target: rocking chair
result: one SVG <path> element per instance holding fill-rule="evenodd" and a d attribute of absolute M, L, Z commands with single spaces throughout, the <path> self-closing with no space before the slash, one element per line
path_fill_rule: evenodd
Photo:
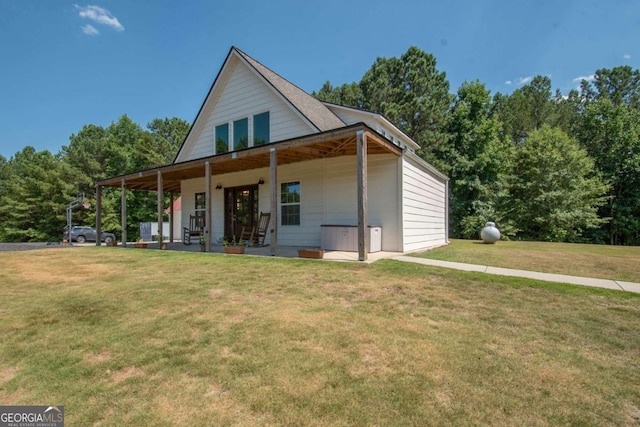
<path fill-rule="evenodd" d="M 204 232 L 205 222 L 205 217 L 200 215 L 191 215 L 189 219 L 189 227 L 183 227 L 183 244 L 187 245 L 191 245 L 191 237 L 197 236 L 199 241 L 200 236 L 202 236 Z"/>
<path fill-rule="evenodd" d="M 270 213 L 261 213 L 258 222 L 251 230 L 245 230 L 243 226 L 241 233 L 241 241 L 249 241 L 249 246 L 266 246 L 264 243 L 270 218 Z"/>

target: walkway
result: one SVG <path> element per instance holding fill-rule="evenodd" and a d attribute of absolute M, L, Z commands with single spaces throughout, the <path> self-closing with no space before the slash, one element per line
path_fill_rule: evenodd
<path fill-rule="evenodd" d="M 393 258 L 400 261 L 447 268 L 466 271 L 479 272 L 504 276 L 528 278 L 537 280 L 570 284 L 584 286 L 596 287 L 640 293 L 640 283 L 636 283 L 605 279 L 591 278 L 548 273 L 535 272 L 523 270 L 510 269 L 470 264 L 436 260 L 401 255 Z"/>

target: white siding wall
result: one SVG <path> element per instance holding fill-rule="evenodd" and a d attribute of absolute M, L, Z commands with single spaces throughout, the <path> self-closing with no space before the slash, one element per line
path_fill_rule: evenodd
<path fill-rule="evenodd" d="M 297 226 L 279 226 L 278 243 L 282 245 L 316 247 L 320 246 L 321 224 L 336 224 L 357 225 L 357 217 L 356 157 L 341 157 L 339 158 L 307 161 L 278 167 L 278 196 L 280 192 L 280 184 L 284 182 L 299 181 L 301 185 L 301 224 Z M 394 155 L 376 155 L 368 157 L 368 178 L 369 224 L 382 226 L 382 251 L 402 251 L 402 245 L 400 215 L 400 184 L 399 180 L 400 160 Z M 270 212 L 270 185 L 268 168 L 249 171 L 212 176 L 212 188 L 219 182 L 225 187 L 255 184 L 261 176 L 265 179 L 265 184 L 259 186 L 259 210 L 266 212 Z M 194 193 L 204 191 L 205 186 L 204 179 L 182 181 L 182 198 L 183 226 L 187 226 L 189 215 L 193 214 L 195 206 Z M 224 233 L 224 191 L 212 189 L 212 206 L 213 227 L 211 240 L 215 243 Z"/>
<path fill-rule="evenodd" d="M 445 183 L 440 179 L 423 170 L 413 161 L 405 157 L 402 161 L 403 198 L 403 223 L 404 251 L 408 252 L 446 244 L 445 205 Z"/>
<path fill-rule="evenodd" d="M 270 111 L 270 141 L 275 142 L 309 134 L 315 131 L 302 120 L 290 106 L 286 103 L 249 68 L 243 63 L 236 60 L 228 65 L 233 67 L 227 81 L 220 81 L 221 91 L 213 106 L 209 106 L 203 113 L 206 117 L 200 117 L 204 124 L 197 134 L 191 135 L 190 140 L 196 140 L 190 151 L 181 156 L 181 160 L 189 160 L 214 155 L 214 134 L 216 126 L 236 120 L 249 117 L 250 121 L 249 125 L 250 141 L 252 145 L 252 115 Z"/>
<path fill-rule="evenodd" d="M 372 114 L 363 114 L 356 111 L 352 111 L 340 108 L 333 108 L 329 107 L 346 125 L 350 125 L 362 122 L 366 123 L 369 126 L 374 130 L 378 125 L 371 115 Z"/>

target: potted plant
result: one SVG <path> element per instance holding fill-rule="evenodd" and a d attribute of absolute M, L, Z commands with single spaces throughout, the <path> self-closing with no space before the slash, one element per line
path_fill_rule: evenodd
<path fill-rule="evenodd" d="M 201 252 L 205 252 L 206 250 L 206 243 L 205 236 L 201 234 L 199 238 L 200 248 Z"/>
<path fill-rule="evenodd" d="M 223 240 L 224 252 L 228 254 L 245 254 L 245 247 L 241 241 L 237 241 L 234 235 L 231 240 L 225 239 Z"/>
<path fill-rule="evenodd" d="M 323 258 L 324 254 L 324 250 L 320 248 L 314 248 L 310 249 L 299 249 L 298 252 L 298 256 L 302 258 L 321 259 Z"/>
<path fill-rule="evenodd" d="M 147 248 L 148 244 L 143 242 L 142 238 L 139 236 L 134 244 L 134 248 Z"/>

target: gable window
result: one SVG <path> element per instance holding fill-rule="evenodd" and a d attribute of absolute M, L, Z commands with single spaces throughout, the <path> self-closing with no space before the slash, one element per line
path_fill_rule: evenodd
<path fill-rule="evenodd" d="M 228 152 L 229 142 L 229 124 L 223 124 L 215 127 L 215 149 L 216 149 L 215 153 L 219 154 Z"/>
<path fill-rule="evenodd" d="M 233 150 L 239 150 L 248 147 L 248 118 L 244 118 L 233 122 Z"/>
<path fill-rule="evenodd" d="M 300 181 L 295 182 L 281 183 L 281 225 L 300 225 Z"/>
<path fill-rule="evenodd" d="M 269 143 L 270 139 L 270 116 L 268 111 L 264 113 L 258 114 L 253 116 L 253 145 L 257 146 Z"/>

